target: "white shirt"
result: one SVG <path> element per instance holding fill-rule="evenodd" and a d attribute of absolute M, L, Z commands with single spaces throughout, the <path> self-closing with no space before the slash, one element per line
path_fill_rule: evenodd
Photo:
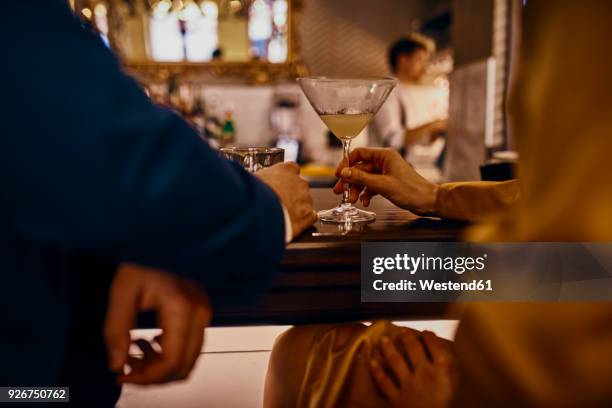
<path fill-rule="evenodd" d="M 431 122 L 448 118 L 448 92 L 443 88 L 430 85 L 400 84 L 392 92 L 370 125 L 368 145 L 375 147 L 389 147 L 399 150 L 405 147 L 405 129 L 414 129 Z M 407 160 L 421 173 L 431 180 L 436 182 L 440 175 L 434 165 L 444 146 L 444 139 L 439 139 L 431 144 L 415 144 L 407 154 Z"/>
<path fill-rule="evenodd" d="M 285 206 L 281 204 L 284 218 L 285 234 L 285 244 L 287 244 L 291 242 L 293 238 L 293 233 L 291 219 L 289 214 L 288 211 Z"/>

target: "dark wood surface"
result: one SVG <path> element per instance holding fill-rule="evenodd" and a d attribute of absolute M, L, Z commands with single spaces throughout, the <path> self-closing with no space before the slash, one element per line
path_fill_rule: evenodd
<path fill-rule="evenodd" d="M 403 319 L 422 319 L 442 316 L 447 306 L 442 303 L 360 303 L 360 269 L 361 241 L 456 241 L 466 223 L 419 217 L 407 211 L 398 208 L 385 199 L 377 196 L 368 209 L 377 213 L 377 218 L 374 223 L 354 226 L 349 232 L 335 225 L 318 223 L 288 245 L 280 271 L 272 289 L 253 304 L 246 306 L 223 306 L 214 311 L 214 325 L 295 324 L 367 320 L 386 318 Z M 312 194 L 317 210 L 332 208 L 338 204 L 340 198 L 329 189 L 313 189 Z"/>

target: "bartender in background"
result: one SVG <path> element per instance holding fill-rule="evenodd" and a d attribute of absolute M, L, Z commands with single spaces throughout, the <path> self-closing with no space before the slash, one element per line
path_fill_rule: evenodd
<path fill-rule="evenodd" d="M 369 145 L 379 147 L 391 147 L 401 152 L 420 174 L 431 181 L 439 181 L 440 173 L 436 163 L 444 147 L 443 135 L 447 129 L 448 103 L 448 94 L 443 88 L 423 83 L 429 64 L 430 57 L 435 48 L 434 42 L 419 34 L 414 33 L 407 38 L 400 39 L 391 46 L 388 53 L 390 68 L 398 80 L 398 84 L 371 124 L 369 131 Z"/>

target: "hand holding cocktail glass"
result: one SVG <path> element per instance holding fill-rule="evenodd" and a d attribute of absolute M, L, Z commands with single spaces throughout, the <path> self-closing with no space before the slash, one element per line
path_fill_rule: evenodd
<path fill-rule="evenodd" d="M 342 141 L 344 159 L 348 164 L 351 140 L 357 136 L 369 123 L 387 98 L 396 83 L 394 78 L 335 79 L 322 77 L 305 77 L 298 80 L 308 100 L 332 133 Z M 375 213 L 358 209 L 351 204 L 349 200 L 350 185 L 345 182 L 342 203 L 335 208 L 318 212 L 319 219 L 324 222 L 342 223 L 353 222 L 369 222 L 375 220 Z"/>
<path fill-rule="evenodd" d="M 349 201 L 354 202 L 360 199 L 363 205 L 367 207 L 373 195 L 380 194 L 399 207 L 420 215 L 431 215 L 437 213 L 438 185 L 427 180 L 417 173 L 411 165 L 396 151 L 392 149 L 372 148 L 357 148 L 350 153 L 350 161 L 354 167 L 348 167 L 345 161 L 341 162 L 336 171 L 336 175 L 341 178 L 334 187 L 334 193 L 339 194 L 344 192 L 343 184 L 352 183 L 349 194 Z"/>

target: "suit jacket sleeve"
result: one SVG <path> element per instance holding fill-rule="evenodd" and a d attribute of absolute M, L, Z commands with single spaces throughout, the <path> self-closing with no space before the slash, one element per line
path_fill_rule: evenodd
<path fill-rule="evenodd" d="M 269 282 L 284 250 L 284 225 L 282 207 L 273 191 L 237 166 L 222 159 L 176 114 L 152 104 L 134 81 L 122 73 L 115 58 L 94 35 L 85 30 L 62 2 L 50 0 L 13 2 L 5 6 L 5 21 L 0 30 L 7 42 L 2 45 L 2 76 L 5 80 L 3 100 L 10 101 L 3 113 L 0 149 L 3 189 L 2 207 L 19 233 L 33 241 L 74 250 L 91 251 L 119 262 L 129 261 L 169 270 L 213 287 L 253 290 Z"/>

